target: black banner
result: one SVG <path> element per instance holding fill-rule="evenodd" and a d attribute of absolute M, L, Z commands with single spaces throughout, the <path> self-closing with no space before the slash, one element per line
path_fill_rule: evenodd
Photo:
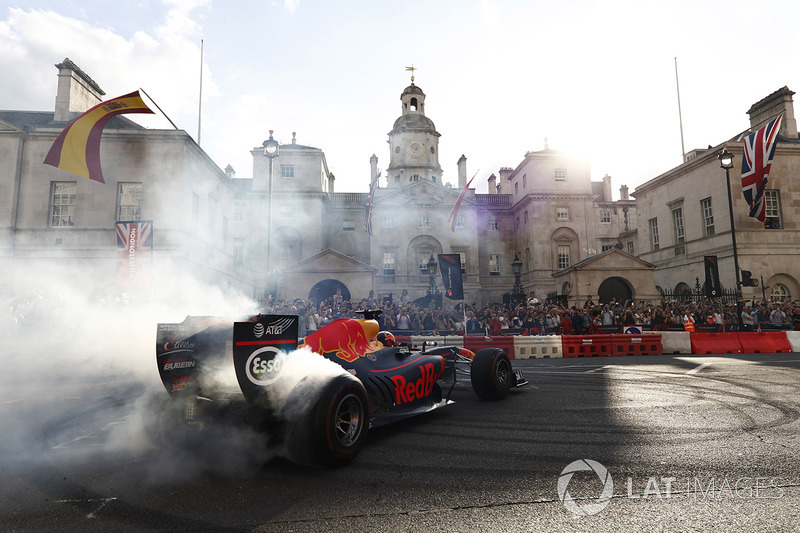
<path fill-rule="evenodd" d="M 705 276 L 705 295 L 710 298 L 715 298 L 722 295 L 721 287 L 719 281 L 717 256 L 704 256 Z"/>
<path fill-rule="evenodd" d="M 446 297 L 452 300 L 464 300 L 463 290 L 463 286 L 460 254 L 439 254 L 438 257 Z"/>

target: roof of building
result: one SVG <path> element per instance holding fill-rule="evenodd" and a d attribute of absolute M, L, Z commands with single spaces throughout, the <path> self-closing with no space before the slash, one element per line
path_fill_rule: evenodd
<path fill-rule="evenodd" d="M 0 110 L 0 120 L 13 125 L 25 131 L 32 131 L 38 128 L 64 128 L 71 122 L 67 121 L 54 121 L 54 112 L 26 111 L 13 111 Z M 119 116 L 114 116 L 108 123 L 106 127 L 113 129 L 123 129 L 140 130 L 147 129 L 125 117 Z M 73 119 L 80 115 L 80 113 L 74 113 Z"/>
<path fill-rule="evenodd" d="M 393 126 L 393 131 L 412 130 L 427 130 L 437 132 L 433 121 L 424 115 L 415 113 L 408 113 L 400 116 L 395 122 Z"/>

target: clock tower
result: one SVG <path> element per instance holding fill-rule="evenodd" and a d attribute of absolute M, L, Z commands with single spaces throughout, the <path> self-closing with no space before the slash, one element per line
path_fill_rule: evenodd
<path fill-rule="evenodd" d="M 388 188 L 402 187 L 415 181 L 426 181 L 442 185 L 442 171 L 438 158 L 438 140 L 440 136 L 431 120 L 425 116 L 425 93 L 413 83 L 413 77 L 411 85 L 405 88 L 401 95 L 402 113 L 389 133 L 390 163 L 387 169 Z"/>

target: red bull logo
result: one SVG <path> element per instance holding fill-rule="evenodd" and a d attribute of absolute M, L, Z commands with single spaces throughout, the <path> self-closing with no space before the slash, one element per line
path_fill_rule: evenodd
<path fill-rule="evenodd" d="M 408 382 L 403 375 L 398 375 L 389 377 L 395 385 L 396 397 L 396 404 L 400 404 L 412 402 L 417 399 L 424 398 L 431 394 L 434 385 L 441 375 L 443 370 L 443 366 L 437 371 L 434 363 L 426 363 L 418 367 L 422 376 L 417 380 Z"/>
<path fill-rule="evenodd" d="M 304 345 L 309 347 L 313 351 L 321 355 L 331 354 L 335 353 L 337 357 L 347 362 L 352 362 L 363 356 L 368 352 L 374 351 L 375 347 L 371 345 L 369 340 L 377 334 L 378 330 L 377 322 L 369 320 L 360 321 L 353 319 L 339 319 L 313 333 L 305 338 Z"/>

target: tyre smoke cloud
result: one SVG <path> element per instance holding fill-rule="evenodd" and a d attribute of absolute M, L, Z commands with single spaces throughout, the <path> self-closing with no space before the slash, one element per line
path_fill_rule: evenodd
<path fill-rule="evenodd" d="M 158 322 L 182 322 L 187 315 L 244 317 L 256 314 L 258 306 L 247 296 L 199 281 L 186 273 L 159 269 L 151 289 L 128 292 L 115 286 L 101 286 L 95 280 L 108 278 L 84 267 L 53 263 L 33 268 L 19 261 L 2 265 L 0 340 L 3 370 L 0 376 L 0 422 L 5 436 L 0 440 L 0 471 L 10 468 L 36 468 L 62 462 L 74 464 L 84 461 L 109 460 L 124 471 L 119 474 L 133 476 L 147 483 L 173 483 L 204 475 L 244 476 L 256 474 L 266 461 L 285 452 L 275 433 L 225 421 L 217 426 L 186 431 L 182 426 L 183 406 L 171 401 L 160 380 L 154 352 Z M 287 358 L 277 390 L 283 395 L 304 378 L 309 383 L 325 383 L 327 378 L 345 371 L 341 367 L 304 349 Z M 315 395 L 308 394 L 308 404 L 280 405 L 281 412 L 290 418 L 306 413 Z M 219 365 L 220 380 L 232 383 L 233 361 Z"/>

